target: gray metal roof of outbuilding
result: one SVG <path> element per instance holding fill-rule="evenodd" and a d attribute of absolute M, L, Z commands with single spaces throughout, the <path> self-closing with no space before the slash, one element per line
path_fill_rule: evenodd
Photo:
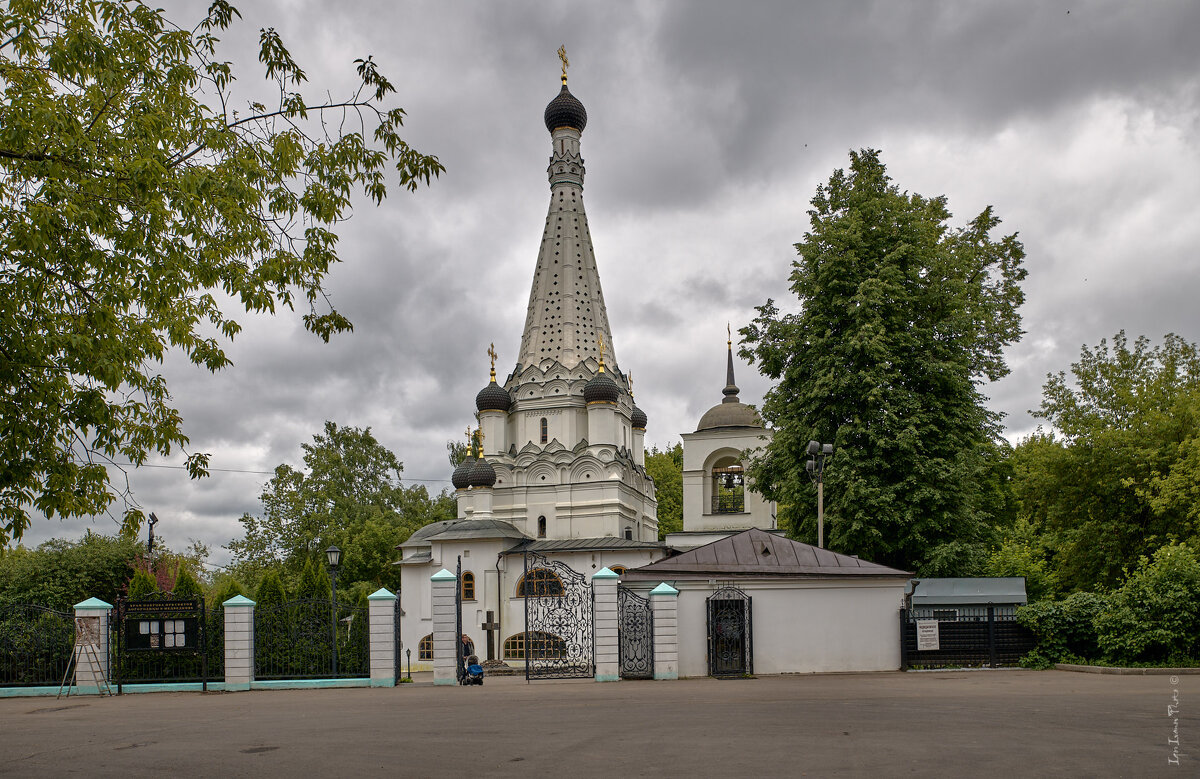
<path fill-rule="evenodd" d="M 649 542 L 608 536 L 596 538 L 551 539 L 528 540 L 506 551 L 505 554 L 518 554 L 526 551 L 543 552 L 570 552 L 641 549 L 665 549 L 665 544 L 658 542 Z"/>
<path fill-rule="evenodd" d="M 912 602 L 914 606 L 923 605 L 952 604 L 1027 603 L 1027 597 L 1024 577 L 972 577 L 970 578 L 920 578 L 914 591 L 910 585 L 907 589 L 912 592 Z"/>
<path fill-rule="evenodd" d="M 669 578 L 698 578 L 712 576 L 757 575 L 815 578 L 870 577 L 910 577 L 909 573 L 785 538 L 759 529 L 749 529 L 660 561 L 627 571 L 622 578 L 626 580 L 649 580 Z"/>

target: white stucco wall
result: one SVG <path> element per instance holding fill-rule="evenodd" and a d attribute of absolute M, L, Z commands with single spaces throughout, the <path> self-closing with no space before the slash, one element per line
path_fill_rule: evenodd
<path fill-rule="evenodd" d="M 802 673 L 897 670 L 900 665 L 900 638 L 898 614 L 903 598 L 904 580 L 888 581 L 836 582 L 802 580 L 736 583 L 752 598 L 753 664 L 755 674 Z M 704 582 L 677 581 L 673 583 L 679 590 L 679 659 L 681 676 L 704 676 L 708 674 L 706 599 L 716 587 Z"/>

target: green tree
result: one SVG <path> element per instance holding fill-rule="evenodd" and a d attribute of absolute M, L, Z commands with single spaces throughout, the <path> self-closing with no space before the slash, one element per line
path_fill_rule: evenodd
<path fill-rule="evenodd" d="M 393 87 L 370 57 L 356 61 L 359 85 L 339 100 L 320 88 L 314 101 L 301 92 L 307 77 L 273 28 L 261 30 L 259 52 L 265 79 L 256 95 L 250 82 L 238 81 L 215 36 L 241 16 L 226 0 L 214 0 L 199 24 L 179 26 L 137 0 L 11 0 L 0 15 L 0 418 L 5 420 L 0 439 L 0 541 L 22 535 L 33 512 L 47 517 L 92 515 L 105 511 L 123 490 L 107 469 L 186 449 L 188 439 L 158 365 L 172 349 L 211 372 L 230 364 L 223 346 L 242 329 L 235 315 L 303 306 L 305 327 L 324 340 L 352 325 L 323 294 L 326 276 L 338 258 L 336 229 L 359 191 L 378 203 L 387 195 L 389 168 L 395 167 L 400 185 L 413 190 L 444 170 L 436 158 L 417 153 L 399 135 L 405 113 L 387 102 Z M 208 455 L 192 451 L 185 460 L 192 478 L 206 474 Z M 141 509 L 126 501 L 125 522 L 131 530 L 142 522 Z"/>
<path fill-rule="evenodd" d="M 0 550 L 0 603 L 26 602 L 68 611 L 72 605 L 94 596 L 112 604 L 123 594 L 143 547 L 135 540 L 87 532 L 79 541 L 52 539 L 32 550 L 21 547 Z"/>
<path fill-rule="evenodd" d="M 296 597 L 302 599 L 320 599 L 329 600 L 331 592 L 331 583 L 329 575 L 324 565 L 310 560 L 305 563 L 298 585 Z"/>
<path fill-rule="evenodd" d="M 1052 554 L 1052 564 L 1065 591 L 1119 584 L 1129 561 L 1152 553 L 1171 538 L 1200 539 L 1200 505 L 1197 501 L 1197 451 L 1200 447 L 1200 348 L 1175 335 L 1167 335 L 1159 347 L 1140 337 L 1130 345 L 1123 332 L 1093 348 L 1085 347 L 1069 372 L 1049 375 L 1038 415 L 1054 428 L 1031 436 L 1016 447 L 1014 488 L 1021 515 L 1035 528 Z"/>
<path fill-rule="evenodd" d="M 645 455 L 645 467 L 655 484 L 657 503 L 657 514 L 660 540 L 670 533 L 683 530 L 682 513 L 682 471 L 683 463 L 682 444 L 677 444 L 661 451 L 652 445 L 650 452 Z"/>
<path fill-rule="evenodd" d="M 204 595 L 203 588 L 193 575 L 184 567 L 181 564 L 177 569 L 174 584 L 171 592 L 174 596 L 181 597 L 200 597 Z"/>
<path fill-rule="evenodd" d="M 403 467 L 394 454 L 375 439 L 368 428 L 341 427 L 327 421 L 323 434 L 315 435 L 312 444 L 303 444 L 305 469 L 301 471 L 286 465 L 280 465 L 262 493 L 263 517 L 244 515 L 241 520 L 245 536 L 228 544 L 239 566 L 253 571 L 278 566 L 297 576 L 309 560 L 324 560 L 324 550 L 333 543 L 343 550 L 341 577 L 345 583 L 366 579 L 394 589 L 398 584 L 398 573 L 391 564 L 395 558 L 394 548 L 415 530 L 431 522 L 454 518 L 456 510 L 453 498 L 444 493 L 433 497 L 423 486 L 404 487 L 400 475 Z"/>
<path fill-rule="evenodd" d="M 235 596 L 247 597 L 247 590 L 238 580 L 232 577 L 228 577 L 218 581 L 210 591 L 211 601 L 209 605 L 209 609 L 214 609 L 220 606 L 226 601 Z"/>
<path fill-rule="evenodd" d="M 1003 348 L 1019 339 L 1023 249 L 1015 234 L 993 240 L 991 234 L 1000 222 L 989 207 L 962 228 L 950 228 L 946 198 L 903 193 L 890 180 L 876 150 L 851 152 L 849 171 L 837 170 L 813 197 L 809 227 L 793 264 L 790 288 L 800 302 L 800 313 L 784 314 L 769 299 L 745 329 L 742 356 L 757 361 L 762 373 L 779 382 L 765 396 L 761 416 L 776 430 L 772 441 L 749 468 L 752 486 L 800 515 L 784 519 L 803 540 L 815 540 L 815 502 L 805 470 L 805 444 L 811 439 L 835 444 L 835 453 L 825 472 L 826 524 L 829 548 L 928 575 L 968 574 L 982 566 L 998 508 L 988 486 L 998 459 L 998 415 L 986 409 L 979 385 L 1007 374 Z"/>
<path fill-rule="evenodd" d="M 267 608 L 281 605 L 288 599 L 278 571 L 273 569 L 267 571 L 263 576 L 255 592 L 255 601 L 258 608 Z"/>
<path fill-rule="evenodd" d="M 157 581 L 151 574 L 142 568 L 137 568 L 129 582 L 126 594 L 130 599 L 144 598 L 148 596 L 156 594 L 160 591 Z"/>

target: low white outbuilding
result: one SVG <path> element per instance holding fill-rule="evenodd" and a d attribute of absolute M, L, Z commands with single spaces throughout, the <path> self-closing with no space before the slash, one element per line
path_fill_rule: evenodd
<path fill-rule="evenodd" d="M 680 676 L 876 671 L 899 670 L 901 661 L 899 612 L 903 606 L 905 585 L 912 574 L 791 540 L 754 527 L 673 557 L 625 572 L 622 579 L 627 587 L 648 589 L 664 581 L 678 590 L 678 659 Z"/>

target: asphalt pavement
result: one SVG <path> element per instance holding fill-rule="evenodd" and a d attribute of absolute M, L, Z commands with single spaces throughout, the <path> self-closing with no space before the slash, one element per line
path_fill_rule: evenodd
<path fill-rule="evenodd" d="M 675 776 L 698 777 L 839 776 L 1200 776 L 1200 676 L 1110 676 L 1059 671 L 983 670 L 928 673 L 890 673 L 602 683 L 490 677 L 482 687 L 437 687 L 421 682 L 386 688 L 140 694 L 112 698 L 0 698 L 0 775 L 27 776 L 325 776 Z"/>

